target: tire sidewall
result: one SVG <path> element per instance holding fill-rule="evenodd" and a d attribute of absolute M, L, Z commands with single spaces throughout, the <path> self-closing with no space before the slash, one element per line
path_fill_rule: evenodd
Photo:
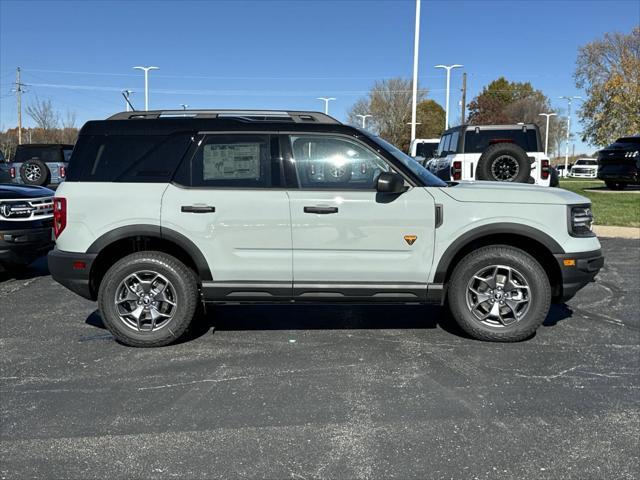
<path fill-rule="evenodd" d="M 20 175 L 22 180 L 24 184 L 28 185 L 43 186 L 48 184 L 48 180 L 50 176 L 50 173 L 48 168 L 44 162 L 36 158 L 25 161 L 20 168 Z M 41 175 L 39 179 L 35 181 L 29 180 L 26 175 L 26 169 L 29 164 L 33 165 L 37 165 L 41 171 Z"/>
<path fill-rule="evenodd" d="M 542 266 L 531 256 L 525 252 L 508 246 L 497 246 L 495 247 L 485 247 L 469 254 L 458 263 L 452 275 L 448 295 L 449 306 L 456 321 L 466 332 L 475 338 L 486 340 L 501 341 L 517 341 L 525 339 L 532 335 L 547 316 L 551 301 L 551 290 L 548 278 Z M 484 267 L 491 265 L 504 265 L 514 268 L 524 276 L 530 288 L 531 299 L 529 309 L 523 318 L 508 326 L 494 327 L 481 323 L 469 310 L 466 300 L 468 283 L 472 276 Z"/>
<path fill-rule="evenodd" d="M 525 151 L 517 145 L 506 143 L 490 145 L 480 157 L 476 171 L 476 178 L 480 180 L 519 183 L 525 183 L 529 181 L 531 170 L 531 165 L 528 157 Z M 506 155 L 513 157 L 518 164 L 519 168 L 518 174 L 511 180 L 504 180 L 498 179 L 493 175 L 492 166 L 495 160 L 499 157 Z"/>
<path fill-rule="evenodd" d="M 192 322 L 197 304 L 197 284 L 194 276 L 189 269 L 176 259 L 168 255 L 158 252 L 132 254 L 115 263 L 106 273 L 100 286 L 98 302 L 103 321 L 111 333 L 121 342 L 133 346 L 160 346 L 169 344 L 178 339 L 188 328 Z M 123 279 L 131 274 L 143 270 L 154 271 L 166 277 L 174 287 L 177 299 L 176 313 L 170 323 L 156 332 L 137 332 L 124 324 L 120 319 L 114 301 L 116 291 Z"/>

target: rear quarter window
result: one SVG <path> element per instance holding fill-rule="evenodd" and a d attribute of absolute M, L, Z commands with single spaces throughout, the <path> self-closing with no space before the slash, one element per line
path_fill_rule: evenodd
<path fill-rule="evenodd" d="M 156 182 L 161 183 L 170 181 L 182 158 L 191 144 L 192 136 L 189 132 L 168 136 L 138 135 L 108 135 L 80 136 L 71 156 L 66 181 L 101 182 L 132 182 L 145 183 Z"/>

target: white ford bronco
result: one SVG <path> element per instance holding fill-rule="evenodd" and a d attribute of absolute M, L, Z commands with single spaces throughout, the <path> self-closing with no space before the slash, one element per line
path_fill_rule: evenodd
<path fill-rule="evenodd" d="M 523 184 L 491 182 L 443 182 L 397 148 L 363 130 L 343 124 L 324 114 L 313 112 L 199 110 L 127 112 L 84 124 L 72 155 L 65 182 L 58 188 L 54 204 L 55 250 L 48 255 L 52 278 L 85 298 L 97 300 L 102 319 L 117 340 L 129 345 L 146 347 L 170 344 L 187 331 L 201 302 L 227 303 L 256 302 L 446 303 L 460 326 L 475 338 L 494 341 L 519 341 L 532 335 L 547 316 L 551 302 L 562 302 L 593 279 L 603 264 L 600 245 L 591 228 L 592 217 L 589 200 L 568 191 Z"/>
<path fill-rule="evenodd" d="M 527 183 L 550 187 L 550 178 L 551 174 L 550 163 L 542 148 L 538 127 L 534 124 L 518 124 L 516 125 L 488 125 L 480 126 L 464 125 L 451 128 L 443 133 L 431 169 L 438 177 L 446 181 L 476 180 Z"/>

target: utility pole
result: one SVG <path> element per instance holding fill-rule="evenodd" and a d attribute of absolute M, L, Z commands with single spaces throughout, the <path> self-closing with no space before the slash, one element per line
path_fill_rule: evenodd
<path fill-rule="evenodd" d="M 145 93 L 145 111 L 148 111 L 149 102 L 148 89 L 148 75 L 149 71 L 159 69 L 159 67 L 151 66 L 146 67 L 142 66 L 137 66 L 132 68 L 142 70 L 144 71 Z"/>
<path fill-rule="evenodd" d="M 583 98 L 579 96 L 562 96 L 558 98 L 569 101 L 568 102 L 567 130 L 565 152 L 565 172 L 568 172 L 569 145 L 570 139 L 571 118 L 571 114 L 572 100 L 577 100 Z"/>
<path fill-rule="evenodd" d="M 415 26 L 414 33 L 414 47 L 413 70 L 412 95 L 412 105 L 411 128 L 411 141 L 415 140 L 416 136 L 417 103 L 418 63 L 419 46 L 420 24 L 420 20 L 421 0 L 416 0 Z"/>
<path fill-rule="evenodd" d="M 446 98 L 445 119 L 445 130 L 449 129 L 449 107 L 450 85 L 450 78 L 451 70 L 455 68 L 463 67 L 463 65 L 453 64 L 455 65 L 436 65 L 435 68 L 442 68 L 447 70 L 446 79 Z"/>
<path fill-rule="evenodd" d="M 356 114 L 356 116 L 362 119 L 362 128 L 365 129 L 366 127 L 366 118 L 371 117 L 373 116 L 370 114 L 366 114 L 362 115 L 360 114 Z"/>
<path fill-rule="evenodd" d="M 463 74 L 462 86 L 461 111 L 461 124 L 465 124 L 466 106 L 466 98 L 467 88 L 466 84 L 467 80 L 467 74 L 465 71 Z"/>
<path fill-rule="evenodd" d="M 325 102 L 325 109 L 324 113 L 327 114 L 328 114 L 328 106 L 330 101 L 335 100 L 336 100 L 336 98 L 330 97 L 318 97 L 317 99 Z"/>
<path fill-rule="evenodd" d="M 550 117 L 558 114 L 554 113 L 540 113 L 539 116 L 545 116 L 546 118 L 546 123 L 545 144 L 545 156 L 549 157 L 548 156 L 548 152 L 549 132 L 549 125 Z"/>
<path fill-rule="evenodd" d="M 21 96 L 23 91 L 22 87 L 24 86 L 21 82 L 21 68 L 17 66 L 16 77 L 15 88 L 17 103 L 18 128 L 18 145 L 22 144 L 22 119 Z"/>

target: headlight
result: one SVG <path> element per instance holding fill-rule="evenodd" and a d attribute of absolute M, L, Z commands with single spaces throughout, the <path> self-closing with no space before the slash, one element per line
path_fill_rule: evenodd
<path fill-rule="evenodd" d="M 568 217 L 569 223 L 569 235 L 576 237 L 590 237 L 595 235 L 592 231 L 593 215 L 591 209 L 591 205 L 582 205 L 580 206 L 569 206 L 569 213 Z"/>

